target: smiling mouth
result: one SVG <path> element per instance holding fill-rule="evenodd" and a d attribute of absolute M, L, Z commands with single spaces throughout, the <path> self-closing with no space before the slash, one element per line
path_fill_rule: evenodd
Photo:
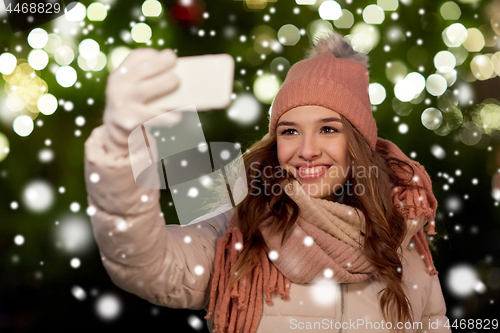
<path fill-rule="evenodd" d="M 325 166 L 318 166 L 316 167 L 303 167 L 295 168 L 298 170 L 298 174 L 301 178 L 306 179 L 317 178 L 321 176 L 326 173 L 326 171 L 331 167 Z"/>

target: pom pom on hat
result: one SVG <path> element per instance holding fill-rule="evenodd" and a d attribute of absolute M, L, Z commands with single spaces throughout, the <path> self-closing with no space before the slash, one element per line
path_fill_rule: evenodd
<path fill-rule="evenodd" d="M 336 58 L 340 58 L 349 59 L 358 62 L 368 68 L 368 56 L 355 51 L 345 38 L 343 38 L 340 34 L 334 33 L 330 33 L 323 36 L 316 37 L 314 44 L 310 48 L 306 50 L 306 59 L 311 59 L 324 54 L 328 53 L 332 53 Z"/>

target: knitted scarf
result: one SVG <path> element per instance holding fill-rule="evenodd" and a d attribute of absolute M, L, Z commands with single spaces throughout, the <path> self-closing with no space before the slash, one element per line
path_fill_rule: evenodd
<path fill-rule="evenodd" d="M 256 268 L 249 274 L 241 279 L 230 288 L 229 283 L 229 274 L 236 261 L 243 246 L 243 238 L 239 228 L 237 211 L 233 214 L 226 235 L 218 240 L 211 288 L 209 308 L 205 319 L 210 319 L 214 314 L 214 332 L 227 333 L 237 332 L 252 333 L 256 331 L 261 318 L 263 299 L 268 304 L 272 304 L 271 294 L 279 294 L 283 300 L 289 299 L 290 282 L 297 283 L 313 283 L 325 277 L 332 277 L 338 283 L 350 283 L 361 282 L 369 278 L 376 270 L 362 252 L 365 230 L 365 216 L 360 210 L 337 202 L 311 197 L 305 192 L 297 181 L 293 180 L 284 187 L 286 193 L 300 208 L 299 216 L 290 233 L 290 237 L 281 245 L 281 234 L 270 233 L 271 219 L 263 222 L 259 228 L 271 253 L 260 250 Z M 424 215 L 428 221 L 433 221 L 425 229 L 430 234 L 434 234 L 434 219 L 437 202 L 433 195 L 429 177 L 422 166 L 414 161 L 410 161 L 416 175 L 409 183 L 419 185 L 423 188 L 393 187 L 392 199 L 407 221 L 407 235 L 402 244 L 408 244 L 410 237 L 424 260 L 430 275 L 437 275 L 423 229 L 424 220 L 420 223 L 414 223 L 417 217 Z M 388 146 L 393 152 L 398 147 Z M 393 144 L 387 140 L 386 145 Z M 397 171 L 398 177 L 403 175 Z"/>

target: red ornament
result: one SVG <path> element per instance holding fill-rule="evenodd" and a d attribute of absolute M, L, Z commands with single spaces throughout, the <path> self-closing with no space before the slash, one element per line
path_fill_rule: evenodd
<path fill-rule="evenodd" d="M 203 0 L 178 0 L 174 6 L 170 8 L 169 12 L 170 12 L 171 19 L 179 25 L 184 28 L 189 28 L 200 25 L 203 21 L 203 14 L 205 11 L 205 4 Z"/>

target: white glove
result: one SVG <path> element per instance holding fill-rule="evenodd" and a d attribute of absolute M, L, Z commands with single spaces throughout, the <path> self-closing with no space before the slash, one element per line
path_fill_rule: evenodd
<path fill-rule="evenodd" d="M 179 87 L 179 78 L 171 70 L 177 61 L 177 55 L 170 48 L 160 51 L 150 48 L 139 48 L 132 51 L 123 61 L 108 77 L 106 91 L 106 104 L 103 119 L 109 138 L 107 144 L 125 154 L 128 150 L 128 137 L 134 128 L 159 115 L 164 114 L 165 110 L 154 108 L 146 104 L 152 100 L 172 92 Z M 177 122 L 172 118 L 172 123 Z"/>

